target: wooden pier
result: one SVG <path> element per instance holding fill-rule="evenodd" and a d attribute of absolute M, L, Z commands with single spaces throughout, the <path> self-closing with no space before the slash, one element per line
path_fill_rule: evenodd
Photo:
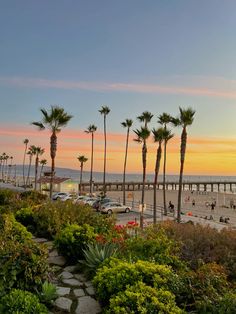
<path fill-rule="evenodd" d="M 219 192 L 222 191 L 226 192 L 227 190 L 232 192 L 236 190 L 236 181 L 212 181 L 208 182 L 204 181 L 199 182 L 189 181 L 184 181 L 183 184 L 183 190 L 194 191 L 211 191 L 211 192 L 215 191 Z M 116 182 L 106 182 L 106 191 L 123 191 L 123 183 L 115 181 Z M 125 191 L 135 191 L 142 190 L 142 186 L 143 186 L 142 182 L 125 182 Z M 179 190 L 179 182 L 166 182 L 166 190 Z M 101 191 L 103 188 L 103 182 L 93 182 L 93 191 Z M 149 181 L 145 183 L 145 190 L 149 190 L 153 189 L 153 182 Z M 82 184 L 82 190 L 88 190 L 90 184 L 87 181 Z M 163 183 L 157 183 L 157 189 L 159 190 L 163 189 Z"/>

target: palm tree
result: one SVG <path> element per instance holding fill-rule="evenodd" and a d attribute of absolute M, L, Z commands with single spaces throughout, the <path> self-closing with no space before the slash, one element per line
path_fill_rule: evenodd
<path fill-rule="evenodd" d="M 46 151 L 40 147 L 36 147 L 35 149 L 36 153 L 35 156 L 36 154 L 35 163 L 35 186 L 34 188 L 36 191 L 37 187 L 38 171 L 39 160 L 39 156 L 44 155 L 42 154 Z"/>
<path fill-rule="evenodd" d="M 103 178 L 103 190 L 104 196 L 106 193 L 106 145 L 107 147 L 106 138 L 106 116 L 109 114 L 110 110 L 108 106 L 102 106 L 102 107 L 99 111 L 104 117 L 104 161 Z"/>
<path fill-rule="evenodd" d="M 7 155 L 5 155 L 4 160 L 5 158 L 5 162 L 4 175 L 4 181 L 7 181 L 8 169 L 7 165 L 8 167 L 8 162 L 9 156 Z"/>
<path fill-rule="evenodd" d="M 25 159 L 28 146 L 29 141 L 30 140 L 26 139 L 22 142 L 25 144 L 24 156 L 23 159 L 23 183 L 25 187 L 25 182 L 26 184 L 25 179 Z"/>
<path fill-rule="evenodd" d="M 32 162 L 33 156 L 36 155 L 36 147 L 35 145 L 31 145 L 28 150 L 27 155 L 29 155 L 29 159 L 28 172 L 26 182 L 26 187 L 27 187 L 29 183 L 29 179 L 30 173 Z"/>
<path fill-rule="evenodd" d="M 10 181 L 11 177 L 11 173 L 13 160 L 13 156 L 10 156 L 11 163 L 8 165 L 8 169 L 7 180 Z"/>
<path fill-rule="evenodd" d="M 187 126 L 193 125 L 192 124 L 194 120 L 195 111 L 191 108 L 183 109 L 179 107 L 180 114 L 178 118 L 174 118 L 172 119 L 172 123 L 176 126 L 181 126 L 182 128 L 181 138 L 180 155 L 180 165 L 179 186 L 178 196 L 177 217 L 177 222 L 181 222 L 181 206 L 182 186 L 183 174 L 185 157 L 187 141 Z"/>
<path fill-rule="evenodd" d="M 147 147 L 146 142 L 149 136 L 150 136 L 150 132 L 148 128 L 144 127 L 142 127 L 139 129 L 134 130 L 135 135 L 136 133 L 137 138 L 133 140 L 143 144 L 142 147 L 142 161 L 143 171 L 142 190 L 141 204 L 140 221 L 140 225 L 141 229 L 143 229 L 144 209 L 144 197 L 145 191 L 146 173 L 146 165 L 147 151 Z"/>
<path fill-rule="evenodd" d="M 2 155 L 0 157 L 0 172 L 2 172 L 3 162 L 4 159 Z"/>
<path fill-rule="evenodd" d="M 55 160 L 57 148 L 57 135 L 61 130 L 61 128 L 66 126 L 71 119 L 72 115 L 67 114 L 64 109 L 64 108 L 57 106 L 51 106 L 51 108 L 48 112 L 46 109 L 40 109 L 40 110 L 42 114 L 42 121 L 38 122 L 31 123 L 39 128 L 39 130 L 44 130 L 47 126 L 51 132 L 50 141 L 50 147 L 51 165 L 51 169 L 50 190 L 50 198 L 52 197 L 53 185 L 53 180 L 55 173 Z"/>
<path fill-rule="evenodd" d="M 93 161 L 94 145 L 94 133 L 96 132 L 97 128 L 93 123 L 92 125 L 88 125 L 90 126 L 85 131 L 85 133 L 90 133 L 92 138 L 91 151 L 91 162 L 90 179 L 90 196 L 93 192 L 93 188 L 92 190 L 93 182 Z"/>
<path fill-rule="evenodd" d="M 164 214 L 167 215 L 166 195 L 166 172 L 167 148 L 167 142 L 168 142 L 165 138 L 164 143 L 164 153 L 163 170 L 163 198 L 164 210 Z M 166 131 L 167 128 L 167 124 L 168 124 L 172 121 L 172 117 L 168 113 L 164 113 L 161 115 L 159 115 L 158 119 L 158 123 L 159 123 L 163 126 Z"/>
<path fill-rule="evenodd" d="M 144 122 L 144 127 L 147 128 L 147 125 L 151 120 L 153 116 L 154 115 L 149 112 L 148 111 L 144 111 L 141 115 L 136 118 L 141 122 Z"/>
<path fill-rule="evenodd" d="M 39 160 L 41 161 L 39 162 L 41 166 L 40 173 L 40 188 L 39 188 L 41 192 L 41 179 L 44 166 L 47 164 L 47 160 L 45 159 L 41 159 L 43 160 Z"/>
<path fill-rule="evenodd" d="M 173 134 L 172 134 L 170 130 L 166 129 L 161 127 L 162 128 L 154 129 L 152 131 L 154 139 L 154 142 L 158 142 L 159 146 L 158 144 L 156 159 L 155 171 L 154 184 L 154 224 L 156 224 L 156 193 L 157 181 L 159 173 L 161 159 L 162 151 L 162 146 L 161 148 L 162 142 L 166 143 L 175 135 Z"/>
<path fill-rule="evenodd" d="M 4 168 L 6 159 L 6 155 L 7 156 L 5 152 L 2 154 L 2 175 L 1 173 L 2 177 L 2 181 L 4 181 Z"/>
<path fill-rule="evenodd" d="M 126 144 L 125 155 L 124 164 L 123 181 L 123 202 L 124 206 L 126 204 L 125 189 L 125 184 L 126 170 L 127 158 L 128 150 L 128 146 L 129 138 L 130 128 L 132 127 L 133 121 L 130 119 L 126 119 L 125 121 L 121 123 L 122 126 L 126 128 L 127 128 Z"/>
<path fill-rule="evenodd" d="M 86 161 L 87 163 L 88 158 L 84 157 L 86 156 L 80 155 L 82 156 L 78 156 L 77 158 L 80 163 L 80 170 L 81 168 L 80 173 L 80 180 L 79 189 L 79 193 L 81 196 L 82 188 L 82 182 L 83 166 Z"/>

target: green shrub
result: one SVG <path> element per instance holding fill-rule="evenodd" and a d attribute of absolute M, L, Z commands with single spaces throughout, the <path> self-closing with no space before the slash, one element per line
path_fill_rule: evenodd
<path fill-rule="evenodd" d="M 0 189 L 0 205 L 7 205 L 11 204 L 11 203 L 15 198 L 17 194 L 11 190 L 9 189 Z"/>
<path fill-rule="evenodd" d="M 217 314 L 235 314 L 236 312 L 236 294 L 234 293 L 226 293 L 226 294 L 219 298 L 213 301 L 208 300 L 204 301 L 198 302 L 197 307 L 197 313 L 202 314 L 208 314 L 212 313 Z"/>
<path fill-rule="evenodd" d="M 56 248 L 57 248 L 59 253 L 66 257 L 70 262 L 77 262 L 78 260 L 83 258 L 83 251 L 89 243 L 90 243 L 94 242 L 96 235 L 94 232 L 94 228 L 90 226 L 87 224 L 85 224 L 81 226 L 74 224 L 70 225 L 68 225 L 59 233 L 55 239 L 54 243 Z"/>
<path fill-rule="evenodd" d="M 86 249 L 83 250 L 85 260 L 81 262 L 86 266 L 86 272 L 90 275 L 94 275 L 101 264 L 108 258 L 112 256 L 116 253 L 117 249 L 117 245 L 110 243 L 100 244 L 102 243 L 96 243 L 92 244 L 88 244 Z"/>
<path fill-rule="evenodd" d="M 79 225 L 88 224 L 94 227 L 96 233 L 106 233 L 114 223 L 111 217 L 107 217 L 103 215 L 99 215 L 93 211 L 91 207 L 87 205 L 74 204 L 70 202 L 47 202 L 42 204 L 37 208 L 33 209 L 34 215 L 34 219 L 36 226 L 36 234 L 41 237 L 45 237 L 49 239 L 53 239 L 63 228 L 69 224 L 77 224 Z"/>
<path fill-rule="evenodd" d="M 163 229 L 168 237 L 179 243 L 180 249 L 180 257 L 190 265 L 192 269 L 197 269 L 199 264 L 216 262 L 224 267 L 229 275 L 229 280 L 236 280 L 236 230 L 226 229 L 219 231 L 208 226 L 185 224 L 180 224 L 168 221 L 161 224 L 162 229 Z"/>
<path fill-rule="evenodd" d="M 16 289 L 13 289 L 11 292 L 0 299 L 0 313 L 5 314 L 44 314 L 48 313 L 48 311 L 44 304 L 40 304 L 39 300 L 37 296 L 29 292 Z"/>
<path fill-rule="evenodd" d="M 18 221 L 26 227 L 31 226 L 33 227 L 35 225 L 33 209 L 30 207 L 25 207 L 27 208 L 22 208 L 15 213 L 15 217 L 17 221 Z"/>
<path fill-rule="evenodd" d="M 16 221 L 14 215 L 12 214 L 2 214 L 4 215 L 0 215 L 0 232 L 7 238 L 15 239 L 16 241 L 23 242 L 28 239 L 30 239 L 32 238 L 32 234 L 29 232 L 27 230 L 22 224 Z"/>
<path fill-rule="evenodd" d="M 109 262 L 105 263 L 103 267 L 99 268 L 93 281 L 94 285 L 96 289 L 97 295 L 100 300 L 105 303 L 109 300 L 111 296 L 115 295 L 121 291 L 125 290 L 128 285 L 133 285 L 139 281 L 143 282 L 148 285 L 158 288 L 162 287 L 166 289 L 174 292 L 178 291 L 180 283 L 179 284 L 178 276 L 174 274 L 170 267 L 164 265 L 160 265 L 156 264 L 146 261 L 138 261 L 135 263 L 130 263 L 115 258 L 111 258 Z"/>
<path fill-rule="evenodd" d="M 110 305 L 108 309 L 105 313 L 108 314 L 128 314 L 126 313 L 135 314 L 172 314 L 180 314 L 185 312 L 176 306 L 175 301 L 175 296 L 171 292 L 161 289 L 159 290 L 146 285 L 141 282 L 137 282 L 134 286 L 130 286 L 124 291 L 120 292 L 115 296 L 110 299 Z"/>
<path fill-rule="evenodd" d="M 47 255 L 48 255 L 47 248 L 41 245 L 35 243 L 29 239 L 22 242 L 17 241 L 13 238 L 6 238 L 3 233 L 0 237 L 0 296 L 5 294 L 12 288 L 17 288 L 29 290 L 33 291 L 37 288 L 40 289 L 41 285 L 47 278 L 48 274 L 48 270 Z"/>

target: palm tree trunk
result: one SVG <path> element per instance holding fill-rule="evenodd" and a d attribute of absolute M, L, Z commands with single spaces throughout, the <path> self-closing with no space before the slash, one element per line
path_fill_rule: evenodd
<path fill-rule="evenodd" d="M 23 162 L 23 180 L 24 188 L 26 184 L 25 179 L 25 160 L 27 148 L 27 144 L 26 144 L 24 153 Z"/>
<path fill-rule="evenodd" d="M 37 189 L 37 185 L 38 171 L 38 165 L 39 159 L 38 155 L 36 155 L 35 166 L 35 192 Z"/>
<path fill-rule="evenodd" d="M 161 148 L 161 144 L 160 142 L 157 150 L 156 161 L 155 171 L 154 184 L 154 201 L 153 205 L 154 209 L 153 216 L 153 223 L 156 224 L 157 220 L 157 205 L 156 194 L 157 182 L 160 166 L 162 150 Z"/>
<path fill-rule="evenodd" d="M 41 181 L 42 173 L 44 166 L 44 164 L 41 165 L 40 174 L 40 185 L 39 190 L 41 193 Z"/>
<path fill-rule="evenodd" d="M 51 170 L 50 187 L 50 191 L 49 195 L 51 199 L 52 196 L 53 190 L 53 184 L 55 172 L 55 161 L 57 146 L 57 137 L 55 133 L 56 132 L 53 132 L 50 139 L 50 147 L 51 165 Z"/>
<path fill-rule="evenodd" d="M 103 180 L 103 185 L 104 197 L 106 193 L 106 145 L 107 147 L 106 138 L 106 117 L 104 114 L 104 142 L 105 140 L 104 149 L 104 165 Z"/>
<path fill-rule="evenodd" d="M 30 155 L 29 158 L 28 172 L 26 182 L 26 188 L 28 186 L 30 173 L 32 160 L 32 155 Z"/>
<path fill-rule="evenodd" d="M 142 149 L 142 154 L 143 172 L 142 189 L 141 204 L 140 221 L 140 228 L 143 229 L 144 225 L 144 202 L 145 190 L 146 172 L 146 159 L 147 151 L 146 142 L 144 142 Z"/>
<path fill-rule="evenodd" d="M 3 158 L 2 169 L 2 181 L 4 181 L 4 168 L 5 160 Z"/>
<path fill-rule="evenodd" d="M 83 162 L 81 162 L 81 166 L 79 167 L 81 167 L 80 174 L 80 184 L 79 193 L 81 196 L 82 190 L 82 180 L 83 166 Z"/>
<path fill-rule="evenodd" d="M 92 140 L 91 155 L 91 164 L 90 179 L 90 194 L 91 196 L 93 192 L 92 188 L 93 182 L 93 155 L 94 151 L 93 153 L 94 141 L 94 134 L 92 131 Z"/>
<path fill-rule="evenodd" d="M 126 170 L 127 159 L 128 147 L 129 133 L 129 129 L 128 127 L 127 132 L 126 145 L 125 156 L 124 165 L 123 180 L 123 202 L 124 206 L 126 203 L 125 190 L 125 186 Z"/>
<path fill-rule="evenodd" d="M 163 199 L 164 211 L 164 215 L 167 215 L 166 197 L 166 149 L 167 143 L 165 139 L 164 144 L 164 154 L 163 171 Z"/>
<path fill-rule="evenodd" d="M 178 200 L 177 217 L 177 222 L 180 223 L 181 221 L 181 205 L 182 189 L 182 185 L 183 175 L 184 165 L 185 155 L 187 140 L 187 136 L 186 127 L 184 127 L 181 136 L 181 141 L 180 158 L 180 170 L 179 183 Z"/>

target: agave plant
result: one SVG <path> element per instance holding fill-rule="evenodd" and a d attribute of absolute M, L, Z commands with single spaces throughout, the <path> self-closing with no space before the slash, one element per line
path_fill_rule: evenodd
<path fill-rule="evenodd" d="M 88 244 L 86 249 L 83 250 L 85 260 L 84 260 L 80 262 L 86 266 L 86 271 L 91 275 L 95 274 L 96 271 L 101 264 L 108 258 L 115 254 L 117 250 L 117 246 L 113 243 L 99 244 L 101 243 L 97 243 L 93 244 Z"/>
<path fill-rule="evenodd" d="M 45 281 L 42 286 L 42 290 L 39 294 L 39 299 L 40 297 L 41 302 L 50 305 L 56 299 L 58 295 L 57 293 L 57 289 L 55 285 L 47 281 Z"/>

